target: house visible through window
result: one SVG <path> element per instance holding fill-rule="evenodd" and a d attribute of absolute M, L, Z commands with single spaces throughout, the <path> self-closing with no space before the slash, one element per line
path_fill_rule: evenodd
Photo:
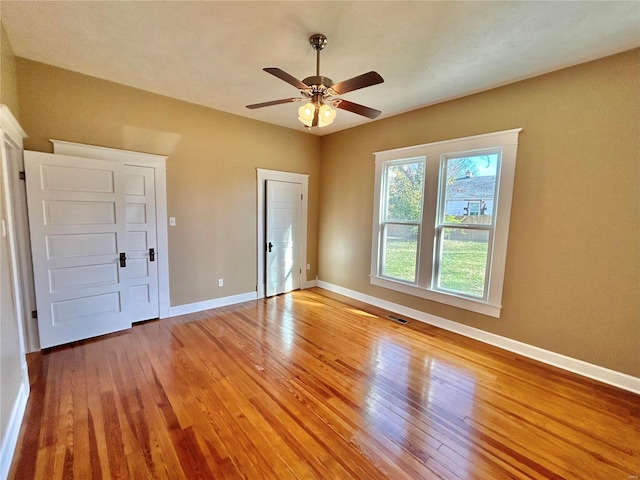
<path fill-rule="evenodd" d="M 500 313 L 518 135 L 520 129 L 376 153 L 376 184 L 372 241 L 371 283 L 384 287 L 498 317 Z"/>
<path fill-rule="evenodd" d="M 485 298 L 487 282 L 487 272 L 490 262 L 490 247 L 492 242 L 494 226 L 493 207 L 496 189 L 496 180 L 501 160 L 501 152 L 497 150 L 446 156 L 442 159 L 443 165 L 440 193 L 444 197 L 439 204 L 443 206 L 438 213 L 436 225 L 437 239 L 435 246 L 437 254 L 435 269 L 436 288 L 443 290 L 479 298 Z M 461 212 L 457 205 L 466 205 Z M 481 204 L 485 206 L 481 216 Z"/>
<path fill-rule="evenodd" d="M 467 211 L 469 216 L 479 216 L 480 214 L 480 202 L 476 201 L 469 201 L 468 204 Z"/>

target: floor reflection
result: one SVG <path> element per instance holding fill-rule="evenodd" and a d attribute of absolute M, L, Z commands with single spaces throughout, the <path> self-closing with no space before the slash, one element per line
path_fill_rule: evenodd
<path fill-rule="evenodd" d="M 278 321 L 275 325 L 275 332 L 281 342 L 282 347 L 281 352 L 290 357 L 294 349 L 295 344 L 296 328 L 294 313 L 293 314 L 294 298 L 292 295 L 284 295 L 273 298 L 272 307 L 279 309 Z"/>
<path fill-rule="evenodd" d="M 470 427 L 463 421 L 474 413 L 475 379 L 464 370 L 444 361 L 432 357 L 426 352 L 417 352 L 392 337 L 383 337 L 376 342 L 371 359 L 372 370 L 369 379 L 365 405 L 367 421 L 374 435 L 383 434 L 403 448 L 396 451 L 397 461 L 408 452 L 426 462 L 431 458 L 427 449 L 419 449 L 415 446 L 427 443 L 430 448 L 437 449 L 453 461 L 444 467 L 462 478 L 470 472 L 473 453 L 464 441 L 460 441 L 456 451 L 442 444 L 453 427 L 464 439 Z"/>
<path fill-rule="evenodd" d="M 377 316 L 361 310 L 348 308 L 346 310 L 351 313 L 353 313 L 362 316 L 373 318 L 379 318 Z"/>

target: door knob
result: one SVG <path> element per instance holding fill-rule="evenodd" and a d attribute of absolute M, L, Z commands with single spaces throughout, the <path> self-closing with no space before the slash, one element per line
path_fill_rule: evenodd
<path fill-rule="evenodd" d="M 150 248 L 149 251 L 149 261 L 151 262 L 155 261 L 155 250 L 154 248 Z"/>
<path fill-rule="evenodd" d="M 273 246 L 271 242 L 269 242 L 268 245 L 268 252 L 271 253 L 272 249 Z"/>
<path fill-rule="evenodd" d="M 126 253 L 120 253 L 119 255 L 120 267 L 126 267 Z"/>

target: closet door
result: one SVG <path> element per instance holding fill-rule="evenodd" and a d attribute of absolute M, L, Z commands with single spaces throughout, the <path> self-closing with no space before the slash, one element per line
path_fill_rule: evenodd
<path fill-rule="evenodd" d="M 127 236 L 126 249 L 128 261 L 129 294 L 131 321 L 136 322 L 159 317 L 158 281 L 157 242 L 154 168 L 148 167 L 125 165 L 126 225 Z"/>
<path fill-rule="evenodd" d="M 38 319 L 41 349 L 130 328 L 128 271 L 130 262 L 126 257 L 126 207 L 124 167 L 114 162 L 24 151 L 25 169 Z"/>
<path fill-rule="evenodd" d="M 266 239 L 267 243 L 266 254 L 266 275 L 265 284 L 267 297 L 299 289 L 301 269 L 300 260 L 300 231 L 302 204 L 302 185 L 298 183 L 293 183 L 271 180 L 266 180 Z"/>

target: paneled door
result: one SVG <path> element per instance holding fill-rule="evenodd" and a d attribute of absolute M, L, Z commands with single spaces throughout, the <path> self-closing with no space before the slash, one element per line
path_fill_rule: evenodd
<path fill-rule="evenodd" d="M 300 231 L 302 200 L 302 184 L 267 180 L 266 185 L 266 269 L 266 279 L 265 284 L 267 297 L 295 290 L 300 288 L 301 259 L 300 242 Z"/>
<path fill-rule="evenodd" d="M 45 348 L 129 328 L 132 322 L 129 310 L 129 260 L 126 253 L 127 237 L 125 182 L 124 166 L 114 162 L 24 151 L 30 233 L 31 237 L 39 331 L 41 348 Z"/>
<path fill-rule="evenodd" d="M 129 293 L 131 321 L 136 322 L 155 318 L 159 316 L 157 250 L 156 234 L 155 189 L 154 168 L 148 167 L 124 165 L 126 205 L 126 239 L 127 271 L 129 282 Z"/>

